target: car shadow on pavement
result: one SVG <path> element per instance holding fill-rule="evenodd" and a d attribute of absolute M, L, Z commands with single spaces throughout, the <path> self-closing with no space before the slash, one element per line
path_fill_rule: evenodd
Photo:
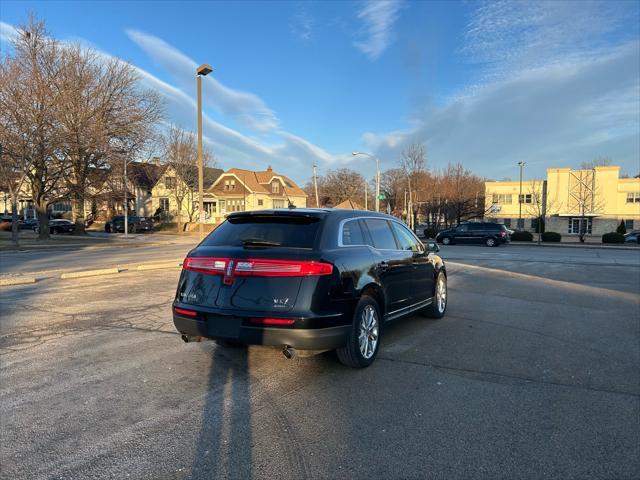
<path fill-rule="evenodd" d="M 190 478 L 229 478 L 234 479 L 251 478 L 252 462 L 252 445 L 250 391 L 249 392 L 250 376 L 248 370 L 248 347 L 243 346 L 218 348 L 213 350 L 208 376 L 208 388 L 203 408 L 200 430 Z"/>

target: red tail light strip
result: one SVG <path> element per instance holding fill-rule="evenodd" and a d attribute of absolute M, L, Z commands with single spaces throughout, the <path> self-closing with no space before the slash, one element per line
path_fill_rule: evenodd
<path fill-rule="evenodd" d="M 296 321 L 293 319 L 271 318 L 254 318 L 250 320 L 253 322 L 266 325 L 291 325 Z"/>
<path fill-rule="evenodd" d="M 197 316 L 197 312 L 190 310 L 183 309 L 175 307 L 177 308 L 174 309 L 176 313 L 184 315 L 193 316 Z"/>
<path fill-rule="evenodd" d="M 327 263 L 311 261 L 297 261 L 262 259 L 241 259 L 198 257 L 187 257 L 182 264 L 184 269 L 203 273 L 223 275 L 227 277 L 242 276 L 276 276 L 280 277 L 293 276 L 319 276 L 332 274 L 333 266 Z"/>

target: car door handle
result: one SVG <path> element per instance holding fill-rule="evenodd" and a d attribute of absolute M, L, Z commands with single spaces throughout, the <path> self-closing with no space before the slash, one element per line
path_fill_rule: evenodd
<path fill-rule="evenodd" d="M 385 271 L 389 269 L 389 264 L 385 261 L 381 261 L 378 265 L 378 269 L 381 271 Z"/>

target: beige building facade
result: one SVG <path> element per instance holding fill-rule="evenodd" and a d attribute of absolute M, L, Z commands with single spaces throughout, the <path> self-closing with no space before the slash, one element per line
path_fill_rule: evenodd
<path fill-rule="evenodd" d="M 485 218 L 504 223 L 507 227 L 517 230 L 535 231 L 543 218 L 546 231 L 553 231 L 566 235 L 578 235 L 582 229 L 588 235 L 598 236 L 616 230 L 621 221 L 625 222 L 626 230 L 640 229 L 640 178 L 620 178 L 620 168 L 616 166 L 603 166 L 585 170 L 575 170 L 568 168 L 548 168 L 545 180 L 522 181 L 522 190 L 519 182 L 485 182 Z"/>

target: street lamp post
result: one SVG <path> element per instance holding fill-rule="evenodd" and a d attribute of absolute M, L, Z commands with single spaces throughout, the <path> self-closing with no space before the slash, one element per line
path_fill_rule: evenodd
<path fill-rule="evenodd" d="M 207 64 L 202 64 L 197 69 L 197 109 L 198 137 L 197 152 L 198 174 L 199 208 L 199 236 L 201 240 L 204 235 L 204 212 L 203 191 L 204 187 L 203 172 L 203 158 L 202 135 L 202 105 L 201 82 L 201 77 L 205 76 L 212 72 L 213 70 L 211 66 Z"/>
<path fill-rule="evenodd" d="M 376 190 L 375 207 L 376 213 L 380 211 L 379 205 L 380 199 L 380 173 L 379 158 L 369 153 L 355 151 L 351 153 L 353 156 L 362 155 L 367 156 L 376 160 Z"/>
<path fill-rule="evenodd" d="M 518 164 L 520 168 L 519 187 L 519 211 L 518 228 L 523 228 L 522 221 L 522 208 L 523 198 L 522 189 L 523 167 L 527 164 L 523 161 L 519 161 Z"/>

